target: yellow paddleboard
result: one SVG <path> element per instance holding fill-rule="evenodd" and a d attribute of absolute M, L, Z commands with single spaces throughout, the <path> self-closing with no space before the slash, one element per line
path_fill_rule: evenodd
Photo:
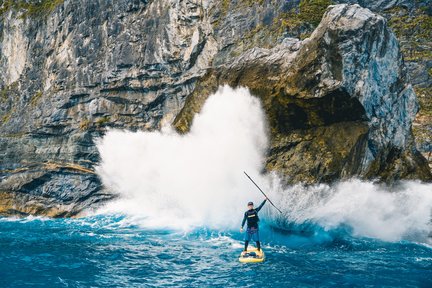
<path fill-rule="evenodd" d="M 239 258 L 239 261 L 243 263 L 256 263 L 263 262 L 265 258 L 265 255 L 262 249 L 259 251 L 255 248 L 251 247 L 246 251 L 242 251 Z"/>

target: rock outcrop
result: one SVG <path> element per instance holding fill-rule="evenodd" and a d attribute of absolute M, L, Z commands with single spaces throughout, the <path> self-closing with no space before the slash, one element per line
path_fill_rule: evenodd
<path fill-rule="evenodd" d="M 301 181 L 312 183 L 350 177 L 391 181 L 399 179 L 432 179 L 425 160 L 416 150 L 411 131 L 411 123 L 418 109 L 415 95 L 409 83 L 396 39 L 387 27 L 385 19 L 357 5 L 339 5 L 329 8 L 319 26 L 310 37 L 302 41 L 273 33 L 275 12 L 279 9 L 287 9 L 285 1 L 237 1 L 235 10 L 228 1 L 161 0 L 157 1 L 58 1 L 48 14 L 31 17 L 18 9 L 4 9 L 0 23 L 0 152 L 0 214 L 41 214 L 53 216 L 75 216 L 85 208 L 116 197 L 109 191 L 105 191 L 92 169 L 100 161 L 94 142 L 109 127 L 137 130 L 151 130 L 172 123 L 181 131 L 186 132 L 195 113 L 199 111 L 206 98 L 220 84 L 247 86 L 262 99 L 271 127 L 271 146 L 266 169 L 278 171 L 290 183 Z"/>
<path fill-rule="evenodd" d="M 301 7 L 303 3 L 304 16 L 301 9 L 295 7 L 291 10 L 300 12 L 300 17 L 292 17 L 294 13 L 289 13 L 289 19 L 285 22 L 292 26 L 299 26 L 303 29 L 293 29 L 296 37 L 302 37 L 309 35 L 314 27 L 310 23 L 316 21 L 316 17 L 310 17 L 316 14 L 317 8 L 321 9 L 323 5 L 330 2 L 337 3 L 343 3 L 358 4 L 384 16 L 388 20 L 388 24 L 395 34 L 399 42 L 409 77 L 419 101 L 420 110 L 413 123 L 413 133 L 415 137 L 417 149 L 428 159 L 430 168 L 432 169 L 432 0 L 418 0 L 416 1 L 404 0 L 313 0 L 299 0 Z"/>
<path fill-rule="evenodd" d="M 191 122 L 192 116 L 204 101 L 206 93 L 200 87 L 216 87 L 221 84 L 248 86 L 255 95 L 260 96 L 268 116 L 272 133 L 272 144 L 266 168 L 283 172 L 288 182 L 300 182 L 313 183 L 351 177 L 370 179 L 378 178 L 385 181 L 410 178 L 431 179 L 425 160 L 415 148 L 411 132 L 411 125 L 418 109 L 416 98 L 411 85 L 407 83 L 407 78 L 396 38 L 387 27 L 385 19 L 357 5 L 331 6 L 318 27 L 311 36 L 303 41 L 285 38 L 285 42 L 272 49 L 253 48 L 237 58 L 233 64 L 223 65 L 212 69 L 190 97 L 175 122 L 179 130 L 186 131 Z"/>

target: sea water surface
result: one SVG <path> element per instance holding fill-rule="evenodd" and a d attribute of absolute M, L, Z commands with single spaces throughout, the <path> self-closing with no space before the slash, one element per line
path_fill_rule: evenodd
<path fill-rule="evenodd" d="M 426 245 L 407 241 L 387 242 L 370 238 L 350 236 L 350 232 L 343 228 L 327 231 L 314 224 L 294 231 L 276 231 L 263 222 L 261 231 L 266 255 L 266 262 L 255 264 L 243 264 L 237 260 L 242 247 L 242 236 L 238 231 L 209 229 L 202 226 L 185 232 L 168 229 L 148 229 L 135 224 L 128 217 L 119 215 L 98 215 L 79 219 L 52 219 L 34 218 L 14 219 L 0 218 L 0 287 L 332 287 L 336 286 L 351 287 L 432 287 L 432 249 Z"/>

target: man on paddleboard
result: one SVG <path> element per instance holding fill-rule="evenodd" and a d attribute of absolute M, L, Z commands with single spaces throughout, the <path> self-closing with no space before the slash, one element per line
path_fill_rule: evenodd
<path fill-rule="evenodd" d="M 267 200 L 267 197 L 255 210 L 253 202 L 249 202 L 248 205 L 248 210 L 244 213 L 244 217 L 241 225 L 240 232 L 243 232 L 243 227 L 247 220 L 247 228 L 245 236 L 245 244 L 244 251 L 247 251 L 248 245 L 251 240 L 256 241 L 256 243 L 258 251 L 260 251 L 259 228 L 258 224 L 259 220 L 258 213 L 264 205 Z"/>

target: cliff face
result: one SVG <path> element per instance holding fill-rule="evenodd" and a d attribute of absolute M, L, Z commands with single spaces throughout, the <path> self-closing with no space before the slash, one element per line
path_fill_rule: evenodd
<path fill-rule="evenodd" d="M 12 6 L 10 1 L 2 1 L 0 28 L 0 152 L 0 214 L 43 214 L 53 216 L 74 216 L 84 208 L 114 197 L 111 191 L 105 191 L 92 169 L 99 159 L 94 142 L 109 126 L 133 130 L 158 129 L 163 125 L 173 123 L 181 131 L 187 131 L 194 114 L 198 111 L 208 95 L 223 83 L 246 86 L 262 99 L 271 127 L 271 143 L 267 164 L 268 170 L 277 170 L 290 182 L 304 181 L 310 183 L 354 176 L 387 180 L 414 178 L 429 180 L 431 176 L 424 158 L 416 151 L 410 127 L 418 109 L 415 94 L 409 83 L 397 40 L 388 28 L 384 18 L 358 6 L 334 6 L 328 9 L 322 22 L 310 37 L 302 41 L 288 37 L 297 30 L 306 33 L 312 26 L 296 28 L 278 25 L 283 13 L 289 13 L 297 4 L 283 1 L 172 1 L 166 0 L 74 1 L 56 1 L 50 6 Z"/>
<path fill-rule="evenodd" d="M 416 1 L 404 0 L 311 0 L 296 1 L 294 8 L 290 7 L 288 13 L 281 13 L 283 19 L 277 23 L 290 28 L 284 32 L 292 36 L 303 38 L 308 37 L 313 30 L 317 23 L 317 19 L 316 15 L 327 5 L 331 2 L 336 3 L 343 3 L 358 4 L 382 15 L 389 21 L 387 23 L 395 34 L 396 34 L 404 60 L 408 75 L 419 100 L 420 110 L 415 119 L 413 126 L 413 130 L 418 150 L 422 152 L 424 156 L 428 158 L 430 167 L 432 168 L 432 63 L 432 0 L 420 0 Z"/>
<path fill-rule="evenodd" d="M 0 146 L 3 156 L 0 163 L 2 174 L 1 190 L 5 192 L 3 198 L 13 198 L 18 204 L 16 209 L 25 213 L 33 213 L 38 209 L 44 213 L 58 215 L 60 210 L 72 216 L 86 206 L 113 197 L 101 189 L 101 183 L 92 171 L 92 167 L 99 159 L 94 143 L 95 137 L 101 136 L 106 127 L 134 129 L 156 129 L 163 123 L 170 122 L 181 108 L 185 97 L 190 93 L 197 78 L 201 77 L 217 50 L 204 8 L 193 1 L 88 1 L 64 1 L 49 16 L 38 15 L 22 18 L 22 10 L 10 9 L 3 14 L 0 68 L 2 85 L 5 96 L 2 100 L 2 118 Z M 28 194 L 44 204 L 35 206 L 29 201 Z"/>
<path fill-rule="evenodd" d="M 272 143 L 266 168 L 284 173 L 288 182 L 299 182 L 314 183 L 318 181 L 332 181 L 346 177 L 379 178 L 386 181 L 411 178 L 429 179 L 430 173 L 425 160 L 415 149 L 411 133 L 411 123 L 418 110 L 415 94 L 411 85 L 407 83 L 407 77 L 396 38 L 387 27 L 384 18 L 358 6 L 339 5 L 330 7 L 319 25 L 310 37 L 302 41 L 286 38 L 283 43 L 271 49 L 253 48 L 235 59 L 233 63 L 213 68 L 190 97 L 174 123 L 181 130 L 186 132 L 193 115 L 204 101 L 204 93 L 200 86 L 214 88 L 221 84 L 248 86 L 255 95 L 261 97 L 270 122 L 272 134 Z"/>

